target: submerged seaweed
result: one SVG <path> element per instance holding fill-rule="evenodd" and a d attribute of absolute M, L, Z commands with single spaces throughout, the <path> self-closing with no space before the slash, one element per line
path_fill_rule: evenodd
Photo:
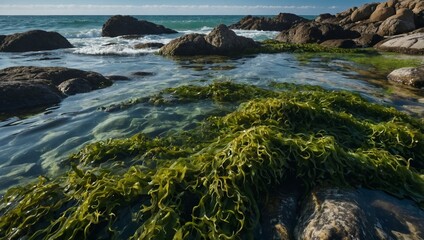
<path fill-rule="evenodd" d="M 184 86 L 165 90 L 161 94 L 175 94 L 181 103 L 203 100 L 243 102 L 237 110 L 224 116 L 212 116 L 193 130 L 175 133 L 162 138 L 152 138 L 139 134 L 129 138 L 104 141 L 88 145 L 70 158 L 72 167 L 67 174 L 51 179 L 43 177 L 36 183 L 27 186 L 11 188 L 0 202 L 0 238 L 13 239 L 127 239 L 238 239 L 252 237 L 261 217 L 260 205 L 265 200 L 270 188 L 275 184 L 289 185 L 296 181 L 307 191 L 314 186 L 320 185 L 364 187 L 383 190 L 399 197 L 411 198 L 420 204 L 424 204 L 424 130 L 422 122 L 394 109 L 367 102 L 357 94 L 324 90 L 318 87 L 304 87 L 287 84 L 272 84 L 280 90 L 269 90 L 227 82 L 203 87 L 195 86 Z"/>

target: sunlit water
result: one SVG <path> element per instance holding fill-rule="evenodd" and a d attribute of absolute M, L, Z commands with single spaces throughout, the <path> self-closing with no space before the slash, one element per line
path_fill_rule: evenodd
<path fill-rule="evenodd" d="M 108 88 L 69 97 L 57 106 L 51 108 L 42 113 L 25 118 L 13 117 L 0 123 L 0 194 L 13 185 L 30 181 L 40 175 L 53 176 L 66 168 L 63 163 L 70 155 L 89 142 L 119 137 L 127 137 L 139 132 L 143 132 L 151 136 L 157 136 L 173 130 L 190 129 L 199 121 L 218 109 L 227 107 L 209 103 L 186 104 L 162 107 L 139 104 L 126 109 L 109 112 L 103 111 L 102 108 L 136 98 L 152 95 L 165 88 L 188 84 L 196 84 L 205 85 L 218 80 L 225 80 L 267 87 L 271 81 L 318 85 L 328 89 L 339 89 L 357 92 L 373 101 L 393 106 L 421 117 L 424 116 L 424 95 L 419 91 L 398 91 L 397 87 L 381 84 L 382 79 L 373 79 L 348 70 L 345 66 L 351 64 L 341 61 L 323 62 L 318 58 L 305 62 L 300 62 L 295 54 L 262 54 L 237 58 L 195 58 L 178 60 L 159 56 L 154 49 L 135 50 L 133 46 L 138 43 L 153 42 L 166 43 L 175 38 L 187 33 L 207 33 L 220 23 L 230 24 L 239 20 L 242 16 L 225 16 L 221 17 L 201 16 L 182 16 L 166 17 L 152 16 L 143 18 L 178 30 L 179 34 L 146 36 L 137 39 L 109 38 L 101 38 L 101 26 L 109 18 L 105 16 L 19 17 L 10 17 L 0 16 L 0 34 L 7 34 L 34 29 L 40 29 L 57 31 L 68 38 L 75 48 L 71 49 L 42 52 L 20 53 L 0 53 L 0 68 L 25 65 L 42 66 L 61 66 L 99 72 L 104 75 L 123 75 L 132 79 L 128 81 L 118 81 Z M 240 35 L 260 40 L 276 37 L 277 32 L 249 31 L 235 31 Z M 135 75 L 136 72 L 150 72 L 154 75 L 141 77 Z"/>

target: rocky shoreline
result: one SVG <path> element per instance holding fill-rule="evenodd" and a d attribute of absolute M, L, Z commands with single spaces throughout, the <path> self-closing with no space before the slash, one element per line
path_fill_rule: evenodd
<path fill-rule="evenodd" d="M 131 222 L 131 226 L 123 230 L 128 236 L 165 238 L 174 237 L 251 237 L 251 227 L 258 227 L 253 219 L 260 219 L 260 236 L 271 239 L 424 239 L 423 180 L 423 129 L 420 121 L 395 110 L 370 103 L 355 94 L 298 87 L 284 89 L 279 91 L 229 83 L 218 83 L 206 87 L 184 86 L 171 89 L 161 95 L 153 96 L 158 104 L 167 105 L 164 95 L 175 101 L 195 102 L 201 100 L 242 103 L 239 109 L 224 116 L 213 116 L 193 132 L 187 131 L 175 136 L 150 139 L 140 133 L 131 138 L 92 143 L 73 156 L 71 169 L 59 178 L 49 179 L 41 177 L 38 183 L 11 191 L 0 205 L 0 238 L 28 238 L 40 236 L 70 237 L 98 237 L 96 231 L 100 231 L 102 236 L 113 236 L 122 223 L 116 220 Z M 282 13 L 273 18 L 247 16 L 231 26 L 219 25 L 208 34 L 186 34 L 166 44 L 152 42 L 138 45 L 134 48 L 157 48 L 160 55 L 173 57 L 184 56 L 215 55 L 230 56 L 265 52 L 266 43 L 237 35 L 232 29 L 279 31 L 275 45 L 301 48 L 306 46 L 315 49 L 359 49 L 373 47 L 378 50 L 424 55 L 424 3 L 419 0 L 392 0 L 382 3 L 374 3 L 352 8 L 336 15 L 322 14 L 312 21 L 292 14 Z M 105 76 L 95 72 L 59 67 L 16 66 L 0 70 L 0 114 L 9 114 L 49 107 L 59 103 L 68 96 L 93 91 L 111 86 L 115 80 L 130 80 L 125 76 Z M 47 51 L 74 47 L 58 33 L 35 30 L 0 37 L 0 52 Z M 102 27 L 102 37 L 136 37 L 149 34 L 172 34 L 177 32 L 164 26 L 127 16 L 112 16 Z M 396 69 L 387 76 L 389 82 L 424 89 L 424 66 Z M 121 165 L 114 165 L 115 159 L 132 159 L 131 166 L 123 161 Z M 279 185 L 280 181 L 293 179 L 294 186 Z M 269 200 L 262 202 L 258 194 L 269 193 Z M 134 72 L 139 77 L 154 75 L 150 72 Z M 22 232 L 17 230 L 22 222 L 29 222 Z M 37 208 L 47 201 L 46 211 Z M 55 192 L 51 197 L 46 197 L 43 192 Z M 267 189 L 270 182 L 278 187 Z M 305 177 L 309 182 L 300 186 Z M 228 230 L 226 223 L 236 228 Z M 50 221 L 53 227 L 46 227 Z"/>

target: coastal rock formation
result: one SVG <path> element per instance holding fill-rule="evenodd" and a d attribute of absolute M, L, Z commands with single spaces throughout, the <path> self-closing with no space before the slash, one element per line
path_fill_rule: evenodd
<path fill-rule="evenodd" d="M 98 73 L 60 67 L 13 67 L 0 70 L 0 113 L 13 113 L 17 111 L 21 111 L 50 106 L 58 103 L 67 95 L 72 95 L 106 87 L 112 84 L 111 80 L 107 79 Z"/>
<path fill-rule="evenodd" d="M 107 37 L 112 37 L 128 35 L 134 35 L 157 34 L 165 34 L 178 33 L 171 29 L 165 27 L 161 25 L 154 24 L 154 23 L 143 20 L 139 20 L 133 17 L 129 16 L 115 15 L 110 18 L 103 26 L 102 31 L 102 36 Z"/>
<path fill-rule="evenodd" d="M 52 50 L 64 48 L 73 48 L 72 44 L 63 36 L 56 32 L 48 32 L 40 30 L 33 30 L 28 32 L 18 33 L 14 34 L 5 36 L 5 35 L 0 36 L 0 52 L 18 52 L 35 51 Z"/>
<path fill-rule="evenodd" d="M 334 24 L 326 23 L 309 22 L 299 24 L 289 30 L 283 31 L 276 37 L 277 40 L 282 42 L 295 43 L 299 44 L 306 43 L 320 43 L 327 40 L 332 39 L 351 39 L 359 37 L 359 33 L 352 31 L 343 29 L 342 27 Z"/>
<path fill-rule="evenodd" d="M 416 204 L 408 200 L 400 200 L 383 192 L 365 189 L 354 190 L 335 188 L 320 188 L 315 190 L 305 199 L 304 203 L 297 207 L 289 204 L 298 200 L 294 195 L 281 194 L 277 202 L 280 207 L 276 207 L 271 203 L 266 207 L 276 212 L 271 216 L 269 225 L 274 226 L 272 239 L 369 239 L 423 239 L 424 235 L 424 211 L 419 208 Z"/>
<path fill-rule="evenodd" d="M 410 67 L 403 68 L 397 69 L 391 72 L 387 77 L 389 81 L 406 85 L 418 88 L 420 88 L 424 87 L 424 66 L 421 66 L 416 68 Z"/>
<path fill-rule="evenodd" d="M 189 34 L 173 40 L 160 49 L 160 53 L 164 55 L 179 56 L 204 55 L 227 55 L 243 51 L 247 49 L 254 48 L 258 46 L 252 39 L 238 36 L 225 25 L 222 24 L 212 30 L 213 31 L 207 35 L 197 34 Z"/>
<path fill-rule="evenodd" d="M 259 30 L 268 31 L 281 31 L 286 30 L 290 28 L 296 24 L 303 22 L 308 22 L 309 20 L 291 13 L 281 13 L 274 18 L 256 17 L 249 15 L 243 18 L 238 22 L 229 26 L 230 29 Z"/>
<path fill-rule="evenodd" d="M 377 34 L 369 33 L 371 34 L 362 34 L 361 37 L 360 37 L 356 39 L 355 40 L 357 46 L 368 47 L 372 47 L 383 40 L 384 38 L 381 36 Z"/>
<path fill-rule="evenodd" d="M 327 47 L 345 48 L 354 48 L 357 46 L 355 42 L 351 39 L 329 39 L 331 40 L 327 40 L 321 43 L 320 45 Z"/>
<path fill-rule="evenodd" d="M 424 29 L 421 31 L 414 32 L 410 34 L 397 35 L 390 37 L 382 41 L 376 45 L 376 48 L 380 49 L 380 50 L 397 52 L 409 54 L 424 54 Z"/>

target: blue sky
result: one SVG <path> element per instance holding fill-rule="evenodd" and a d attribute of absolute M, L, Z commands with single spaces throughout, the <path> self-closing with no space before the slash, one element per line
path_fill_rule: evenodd
<path fill-rule="evenodd" d="M 139 15 L 188 15 L 186 14 L 200 15 L 204 14 L 217 15 L 233 14 L 244 15 L 250 14 L 257 15 L 274 15 L 280 12 L 289 12 L 297 14 L 310 15 L 316 15 L 322 13 L 336 13 L 353 6 L 358 6 L 371 1 L 359 0 L 323 0 L 319 1 L 315 0 L 264 0 L 260 1 L 246 0 L 215 0 L 211 1 L 201 0 L 181 0 L 177 1 L 165 0 L 123 0 L 119 1 L 115 0 L 94 0 L 90 1 L 84 0 L 67 1 L 63 0 L 0 0 L 0 15 L 89 15 L 93 14 L 98 15 L 126 14 Z"/>

